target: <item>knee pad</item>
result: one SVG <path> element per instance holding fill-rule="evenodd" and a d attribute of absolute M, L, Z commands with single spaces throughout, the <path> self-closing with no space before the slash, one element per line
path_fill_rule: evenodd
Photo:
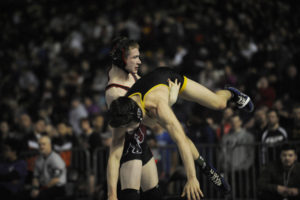
<path fill-rule="evenodd" d="M 132 189 L 123 189 L 125 190 L 121 190 L 119 200 L 140 200 L 140 194 L 138 190 Z"/>
<path fill-rule="evenodd" d="M 153 188 L 142 193 L 141 197 L 143 197 L 140 199 L 145 200 L 162 200 L 162 194 L 160 189 L 158 185 L 157 186 Z"/>

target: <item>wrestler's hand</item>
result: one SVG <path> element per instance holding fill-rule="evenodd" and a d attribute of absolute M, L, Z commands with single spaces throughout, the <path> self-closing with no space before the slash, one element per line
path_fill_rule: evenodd
<path fill-rule="evenodd" d="M 169 78 L 168 80 L 169 86 L 169 106 L 171 106 L 176 103 L 178 96 L 179 91 L 181 84 L 180 82 L 179 84 L 177 79 L 175 79 L 175 82 L 172 82 Z"/>
<path fill-rule="evenodd" d="M 31 196 L 32 198 L 36 198 L 39 194 L 39 190 L 37 189 L 33 189 L 31 192 Z"/>
<path fill-rule="evenodd" d="M 287 191 L 289 196 L 295 196 L 299 195 L 299 191 L 298 188 L 288 188 Z"/>
<path fill-rule="evenodd" d="M 181 196 L 182 197 L 186 196 L 187 198 L 187 200 L 199 200 L 204 197 L 203 193 L 200 188 L 200 185 L 197 179 L 198 178 L 190 178 L 192 179 L 188 179 L 187 183 L 186 183 Z"/>
<path fill-rule="evenodd" d="M 277 188 L 276 188 L 278 193 L 283 196 L 286 197 L 288 194 L 288 188 L 286 186 L 278 185 L 277 184 Z"/>

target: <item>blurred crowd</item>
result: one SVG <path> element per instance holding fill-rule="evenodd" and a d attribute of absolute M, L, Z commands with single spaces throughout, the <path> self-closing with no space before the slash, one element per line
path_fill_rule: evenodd
<path fill-rule="evenodd" d="M 285 141 L 300 141 L 300 78 L 299 74 L 300 56 L 300 39 L 299 4 L 295 1 L 276 1 L 234 0 L 226 1 L 208 0 L 200 1 L 154 0 L 150 1 L 124 0 L 102 1 L 83 1 L 78 0 L 66 1 L 29 0 L 23 1 L 16 0 L 0 2 L 1 37 L 0 62 L 0 142 L 4 144 L 10 138 L 18 141 L 18 151 L 28 151 L 39 147 L 38 141 L 41 136 L 47 135 L 51 138 L 53 149 L 59 153 L 76 147 L 87 149 L 92 154 L 96 148 L 110 146 L 111 133 L 107 127 L 106 107 L 104 93 L 107 80 L 106 72 L 111 63 L 109 55 L 111 41 L 114 37 L 122 35 L 138 41 L 142 55 L 141 75 L 145 74 L 156 67 L 170 66 L 194 80 L 215 91 L 229 85 L 236 87 L 251 96 L 256 106 L 254 114 L 240 113 L 231 106 L 222 112 L 209 111 L 201 106 L 179 100 L 174 110 L 189 135 L 195 143 L 218 144 L 233 146 L 239 143 L 258 143 L 273 144 Z M 250 164 L 251 159 L 264 163 L 268 160 L 268 150 L 266 146 L 258 156 L 254 152 L 247 155 L 248 161 L 236 159 L 234 163 L 224 164 L 225 171 L 229 165 L 246 169 Z M 155 134 L 150 142 L 153 147 L 173 144 L 163 130 L 152 130 Z M 227 148 L 220 150 L 220 155 L 226 154 L 235 157 L 234 153 L 243 151 L 247 154 L 252 151 L 234 148 L 230 153 Z"/>

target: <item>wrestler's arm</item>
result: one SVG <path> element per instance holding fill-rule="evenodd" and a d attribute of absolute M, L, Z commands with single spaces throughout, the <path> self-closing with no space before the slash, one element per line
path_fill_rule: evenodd
<path fill-rule="evenodd" d="M 124 142 L 124 134 L 122 134 L 123 129 L 113 128 L 112 129 L 112 143 L 110 147 L 110 152 L 108 160 L 107 171 L 107 179 L 108 195 L 108 199 L 111 200 L 116 200 L 117 198 L 117 184 L 119 176 L 119 171 L 120 161 L 122 154 Z M 123 95 L 125 95 L 126 92 L 127 91 L 119 88 L 110 88 L 110 89 L 106 91 L 106 96 L 105 94 L 107 106 L 109 107 L 112 101 Z"/>
<path fill-rule="evenodd" d="M 122 129 L 115 128 L 112 132 L 112 143 L 110 147 L 110 151 L 109 156 L 107 168 L 107 179 L 108 195 L 108 199 L 111 200 L 116 200 L 117 198 L 117 185 L 119 174 L 120 161 L 122 154 L 124 146 L 124 134 L 119 134 L 125 131 Z"/>
<path fill-rule="evenodd" d="M 183 194 L 187 195 L 188 199 L 200 199 L 200 196 L 203 196 L 199 183 L 196 177 L 195 167 L 194 162 L 187 138 L 181 125 L 174 113 L 165 100 L 162 100 L 156 103 L 156 109 L 151 111 L 157 113 L 152 113 L 152 116 L 156 116 L 158 118 L 158 122 L 168 131 L 173 140 L 177 145 L 184 165 L 187 176 L 188 181 L 185 186 Z"/>

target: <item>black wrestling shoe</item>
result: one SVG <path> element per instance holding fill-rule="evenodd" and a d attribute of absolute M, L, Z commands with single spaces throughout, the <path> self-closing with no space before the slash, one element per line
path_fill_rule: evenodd
<path fill-rule="evenodd" d="M 202 162 L 201 161 L 202 165 L 200 165 L 200 169 L 208 178 L 218 190 L 219 190 L 225 195 L 229 194 L 231 192 L 231 188 L 227 181 L 225 180 L 223 176 L 219 174 L 215 168 L 208 163 L 206 163 L 204 159 L 200 156 L 199 158 Z"/>
<path fill-rule="evenodd" d="M 252 112 L 254 109 L 254 105 L 252 101 L 249 96 L 241 92 L 237 89 L 233 87 L 226 87 L 225 89 L 229 90 L 233 95 L 232 100 L 236 103 L 238 108 L 241 109 L 242 109 L 248 112 Z"/>

